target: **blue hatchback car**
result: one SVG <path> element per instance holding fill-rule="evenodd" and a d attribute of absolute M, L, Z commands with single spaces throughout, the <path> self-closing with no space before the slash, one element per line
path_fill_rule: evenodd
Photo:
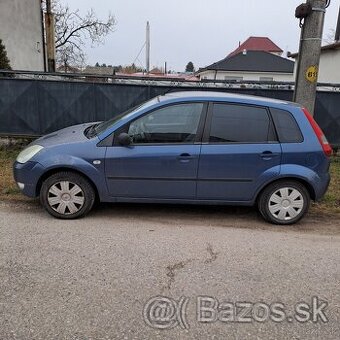
<path fill-rule="evenodd" d="M 264 98 L 213 92 L 178 92 L 157 97 L 108 121 L 97 123 L 90 123 L 69 127 L 37 139 L 20 153 L 14 165 L 14 177 L 19 187 L 26 196 L 33 197 L 40 196 L 41 203 L 52 216 L 65 219 L 77 218 L 88 213 L 96 200 L 103 202 L 125 202 L 240 205 L 248 206 L 257 205 L 263 217 L 273 224 L 292 224 L 301 219 L 307 211 L 311 200 L 318 201 L 325 193 L 330 182 L 329 167 L 332 150 L 321 130 L 307 110 L 293 103 Z"/>

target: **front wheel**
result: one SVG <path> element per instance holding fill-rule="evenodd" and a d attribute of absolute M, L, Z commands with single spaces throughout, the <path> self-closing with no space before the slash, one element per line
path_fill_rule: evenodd
<path fill-rule="evenodd" d="M 87 179 L 82 176 L 72 172 L 61 172 L 52 175 L 43 182 L 40 194 L 40 199 L 41 203 L 52 216 L 62 219 L 73 219 L 81 217 L 87 214 L 92 209 L 95 199 L 95 193 L 93 188 Z"/>
<path fill-rule="evenodd" d="M 270 185 L 264 189 L 259 198 L 258 205 L 259 210 L 265 220 L 274 224 L 287 225 L 297 223 L 307 212 L 310 205 L 310 197 L 309 193 L 303 184 L 293 181 L 280 181 Z"/>

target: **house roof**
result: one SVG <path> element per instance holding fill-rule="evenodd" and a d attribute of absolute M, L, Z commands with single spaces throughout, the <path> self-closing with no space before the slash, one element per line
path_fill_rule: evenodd
<path fill-rule="evenodd" d="M 161 74 L 165 74 L 163 73 L 165 72 L 160 69 L 156 67 L 155 67 L 148 73 L 152 74 L 156 74 L 158 75 Z"/>
<path fill-rule="evenodd" d="M 156 74 L 150 73 L 148 74 L 140 72 L 135 73 L 131 74 L 118 73 L 115 75 L 120 76 L 140 77 L 147 78 L 153 78 L 157 79 L 161 78 L 171 80 L 175 80 L 194 81 L 199 81 L 199 79 L 195 74 L 177 73 L 171 73 L 163 74 L 165 73 Z"/>
<path fill-rule="evenodd" d="M 294 62 L 290 60 L 267 52 L 259 51 L 248 51 L 245 53 L 238 53 L 237 55 L 229 56 L 215 63 L 210 65 L 205 68 L 198 71 L 198 73 L 208 70 L 221 71 L 261 72 L 280 73 L 294 73 Z"/>
<path fill-rule="evenodd" d="M 90 74 L 100 75 L 105 76 L 109 76 L 114 74 L 114 68 L 112 67 L 102 66 L 104 67 L 98 66 L 86 66 L 85 71 L 84 69 L 83 73 Z"/>
<path fill-rule="evenodd" d="M 246 41 L 241 44 L 240 45 L 237 49 L 230 53 L 229 56 L 232 56 L 237 54 L 245 50 L 250 51 L 263 51 L 271 53 L 282 53 L 283 51 L 282 49 L 275 44 L 272 40 L 267 37 L 249 37 Z"/>
<path fill-rule="evenodd" d="M 323 46 L 321 49 L 321 51 L 325 51 L 336 50 L 340 49 L 340 42 L 335 42 L 335 43 Z M 299 54 L 297 53 L 290 53 L 288 52 L 287 56 L 291 58 L 297 58 Z"/>
<path fill-rule="evenodd" d="M 57 72 L 62 72 L 77 73 L 81 72 L 81 69 L 67 65 L 66 64 L 66 68 L 65 65 L 59 65 L 61 66 L 57 67 Z"/>
<path fill-rule="evenodd" d="M 144 78 L 162 78 L 172 80 L 170 79 L 178 80 L 195 81 L 199 81 L 199 78 L 195 74 L 189 73 L 191 74 L 183 73 L 170 73 L 164 74 L 159 68 L 155 68 L 148 74 L 142 72 L 130 73 L 118 72 L 114 72 L 114 67 L 99 67 L 87 66 L 83 72 L 84 74 L 102 76 L 108 76 L 110 77 L 115 75 L 117 77 L 124 77 L 139 78 L 137 77 Z"/>

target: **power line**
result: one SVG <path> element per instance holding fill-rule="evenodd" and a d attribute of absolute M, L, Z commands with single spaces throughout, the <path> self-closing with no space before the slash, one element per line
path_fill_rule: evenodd
<path fill-rule="evenodd" d="M 144 65 L 140 62 L 139 57 L 146 45 L 146 42 L 145 42 L 139 52 L 135 59 L 134 59 L 133 63 L 134 65 L 137 60 L 138 60 L 143 68 L 144 68 Z"/>

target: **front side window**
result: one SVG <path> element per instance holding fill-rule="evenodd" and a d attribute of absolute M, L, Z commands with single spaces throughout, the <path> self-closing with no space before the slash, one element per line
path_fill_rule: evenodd
<path fill-rule="evenodd" d="M 126 118 L 133 115 L 133 114 L 139 110 L 141 110 L 153 105 L 155 103 L 159 101 L 159 97 L 157 97 L 131 108 L 128 110 L 120 114 L 115 116 L 109 120 L 108 120 L 96 125 L 94 129 L 95 135 L 98 135 L 110 128 L 121 119 Z"/>
<path fill-rule="evenodd" d="M 267 111 L 265 108 L 251 106 L 227 104 L 214 104 L 213 108 L 209 141 L 211 143 L 266 143 L 277 140 L 276 139 L 273 127 Z"/>
<path fill-rule="evenodd" d="M 134 144 L 140 144 L 179 143 L 194 143 L 198 128 L 203 107 L 203 103 L 188 103 L 169 106 L 156 110 L 130 123 L 126 132 L 130 135 Z"/>

